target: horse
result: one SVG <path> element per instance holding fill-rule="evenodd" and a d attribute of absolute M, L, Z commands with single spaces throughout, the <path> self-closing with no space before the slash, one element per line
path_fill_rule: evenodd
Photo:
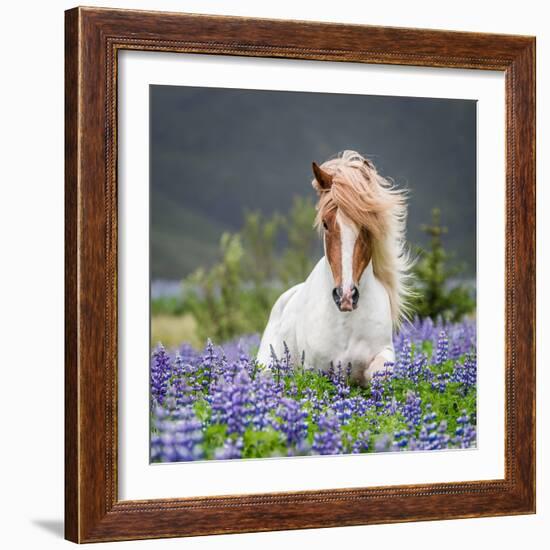
<path fill-rule="evenodd" d="M 276 300 L 263 333 L 257 356 L 258 364 L 268 367 L 275 358 L 288 354 L 293 364 L 326 372 L 338 365 L 347 369 L 352 381 L 366 387 L 376 372 L 386 371 L 395 360 L 392 337 L 393 331 L 408 315 L 408 304 L 412 295 L 410 270 L 412 263 L 405 239 L 407 207 L 407 191 L 396 187 L 392 182 L 379 174 L 372 161 L 356 152 L 348 150 L 319 165 L 312 163 L 314 177 L 312 184 L 318 195 L 314 225 L 323 236 L 324 254 L 305 281 L 287 290 Z"/>

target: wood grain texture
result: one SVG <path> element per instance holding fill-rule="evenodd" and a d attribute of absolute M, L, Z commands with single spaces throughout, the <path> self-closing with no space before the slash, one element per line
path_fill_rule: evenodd
<path fill-rule="evenodd" d="M 85 8 L 66 11 L 66 367 L 65 420 L 66 442 L 66 538 L 76 542 L 86 542 L 426 520 L 531 513 L 535 510 L 535 191 L 535 41 L 532 37 L 302 22 Z M 472 482 L 220 497 L 205 497 L 144 501 L 119 501 L 117 486 L 117 120 L 117 52 L 122 49 L 154 50 L 173 52 L 290 58 L 505 71 L 506 91 L 506 434 L 505 479 Z"/>
<path fill-rule="evenodd" d="M 71 482 L 65 483 L 65 537 L 71 540 L 78 539 L 77 527 L 78 523 L 77 513 L 78 506 L 78 392 L 78 286 L 77 282 L 78 264 L 77 254 L 78 238 L 77 234 L 78 174 L 78 91 L 78 56 L 77 33 L 73 31 L 77 24 L 78 14 L 75 10 L 66 13 L 65 54 L 65 235 L 65 418 L 65 478 Z"/>

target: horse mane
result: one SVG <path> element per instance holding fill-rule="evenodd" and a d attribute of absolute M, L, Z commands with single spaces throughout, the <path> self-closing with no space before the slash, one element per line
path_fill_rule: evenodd
<path fill-rule="evenodd" d="M 354 151 L 346 150 L 321 165 L 321 169 L 332 176 L 332 186 L 328 189 L 322 189 L 314 178 L 312 184 L 319 194 L 315 226 L 320 229 L 324 216 L 336 208 L 346 217 L 359 227 L 367 230 L 372 239 L 372 258 L 374 274 L 388 291 L 393 322 L 397 325 L 410 314 L 410 300 L 414 293 L 411 286 L 410 270 L 412 263 L 406 241 L 407 190 L 395 188 L 392 182 L 380 175 L 371 161 Z"/>

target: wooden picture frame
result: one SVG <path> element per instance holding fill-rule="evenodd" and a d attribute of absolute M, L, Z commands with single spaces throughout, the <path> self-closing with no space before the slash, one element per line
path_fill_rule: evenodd
<path fill-rule="evenodd" d="M 65 424 L 66 457 L 65 538 L 75 542 L 88 542 L 338 526 L 535 513 L 535 41 L 534 37 L 411 29 L 87 8 L 76 8 L 66 12 L 66 102 L 65 106 L 66 160 L 66 281 Z M 125 49 L 238 56 L 250 56 L 397 65 L 464 68 L 504 72 L 506 95 L 506 216 L 505 377 L 506 392 L 505 431 L 505 478 L 480 481 L 263 494 L 136 501 L 119 501 L 117 481 L 117 53 Z"/>

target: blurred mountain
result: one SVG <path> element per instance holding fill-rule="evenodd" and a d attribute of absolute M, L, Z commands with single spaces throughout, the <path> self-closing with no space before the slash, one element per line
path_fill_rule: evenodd
<path fill-rule="evenodd" d="M 343 149 L 354 149 L 371 158 L 381 173 L 410 190 L 408 229 L 408 238 L 412 243 L 425 244 L 420 225 L 429 221 L 432 207 L 440 207 L 443 222 L 449 230 L 444 243 L 459 261 L 467 263 L 469 275 L 475 274 L 476 234 L 476 101 L 395 97 L 163 86 L 150 87 L 151 269 L 153 278 L 178 279 L 200 266 L 210 265 L 215 259 L 222 230 L 240 230 L 244 209 L 258 209 L 267 214 L 277 211 L 286 212 L 295 194 L 315 196 L 311 186 L 311 161 L 322 162 Z"/>

